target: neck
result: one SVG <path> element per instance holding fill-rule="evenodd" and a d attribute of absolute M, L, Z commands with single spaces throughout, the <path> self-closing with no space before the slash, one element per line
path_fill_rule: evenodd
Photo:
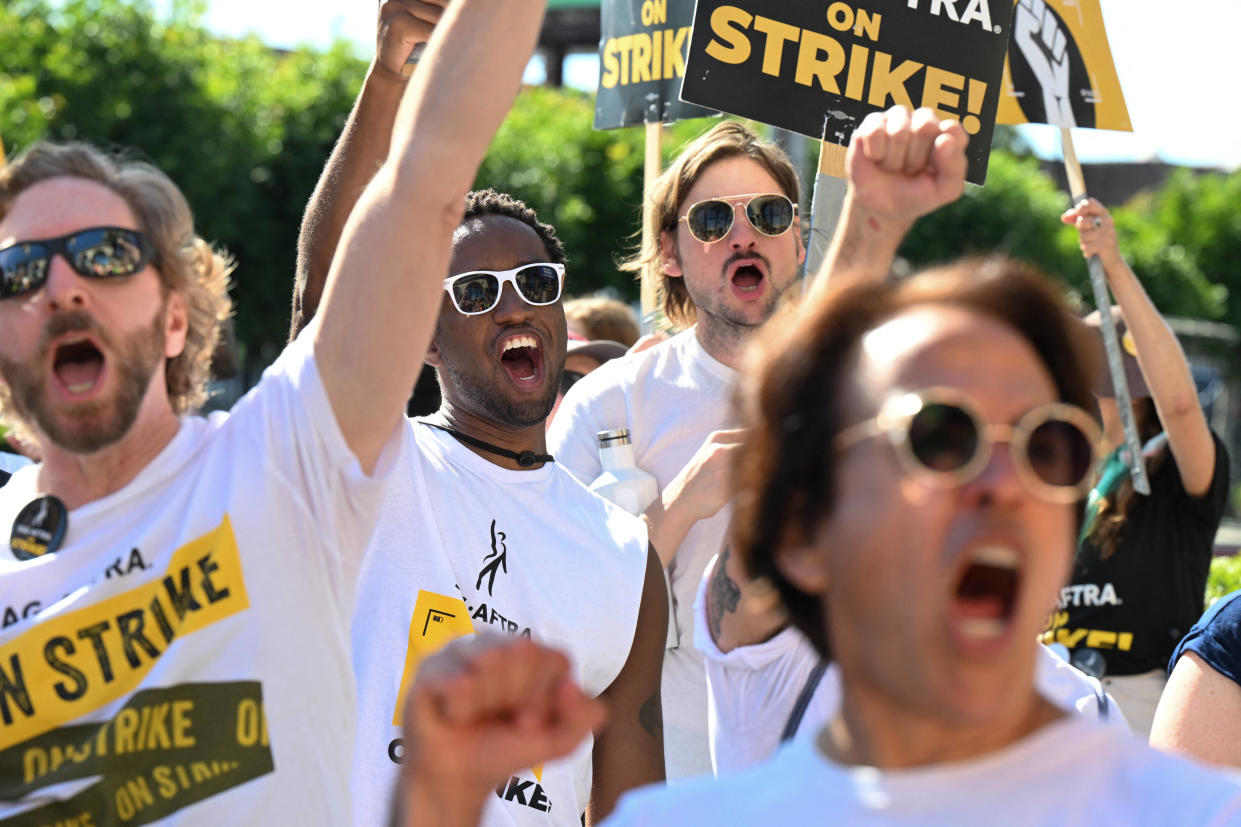
<path fill-rule="evenodd" d="M 895 769 L 909 768 L 966 760 L 986 755 L 1009 746 L 1046 725 L 1065 716 L 1064 712 L 1044 699 L 1032 688 L 1001 714 L 983 721 L 961 721 L 855 692 L 844 686 L 840 712 L 818 733 L 819 750 L 839 764 Z"/>
<path fill-rule="evenodd" d="M 168 407 L 163 415 L 139 417 L 126 435 L 116 443 L 91 454 L 78 454 L 56 445 L 41 434 L 39 439 L 42 461 L 37 482 L 40 492 L 54 494 L 71 510 L 114 493 L 125 486 L 163 450 L 178 432 L 181 422 Z"/>
<path fill-rule="evenodd" d="M 437 412 L 429 420 L 476 439 L 517 454 L 528 451 L 538 455 L 546 454 L 546 434 L 544 421 L 530 426 L 515 426 L 496 423 L 466 411 L 445 400 Z M 529 470 L 542 467 L 544 463 L 536 463 L 532 466 L 523 467 L 514 459 L 499 455 L 463 441 L 466 448 L 484 459 L 498 466 L 512 470 Z"/>
<path fill-rule="evenodd" d="M 738 325 L 710 316 L 700 311 L 696 316 L 695 335 L 703 349 L 713 358 L 734 370 L 740 370 L 746 346 L 752 339 L 758 328 Z"/>

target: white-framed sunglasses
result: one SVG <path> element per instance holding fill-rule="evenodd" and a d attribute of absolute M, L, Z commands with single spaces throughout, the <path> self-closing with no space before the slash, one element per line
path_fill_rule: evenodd
<path fill-rule="evenodd" d="M 477 315 L 489 312 L 498 304 L 503 285 L 509 282 L 524 301 L 531 305 L 542 306 L 554 303 L 560 299 L 566 266 L 558 263 L 529 263 L 504 271 L 475 270 L 451 276 L 443 280 L 443 287 L 448 293 L 456 310 L 464 315 Z"/>

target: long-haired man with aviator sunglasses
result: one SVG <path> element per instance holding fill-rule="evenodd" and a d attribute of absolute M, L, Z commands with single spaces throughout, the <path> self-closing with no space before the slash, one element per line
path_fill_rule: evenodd
<path fill-rule="evenodd" d="M 489 3 L 460 0 L 433 46 L 431 76 L 405 93 L 389 156 L 350 213 L 317 317 L 228 415 L 185 416 L 202 394 L 210 356 L 227 313 L 227 262 L 194 232 L 189 206 L 169 179 L 151 166 L 115 159 L 81 144 L 31 146 L 0 170 L 0 412 L 33 436 L 42 464 L 19 471 L 0 492 L 0 521 L 8 541 L 0 556 L 0 817 L 5 824 L 348 824 L 353 820 L 347 785 L 356 701 L 347 634 L 360 560 L 401 442 L 403 407 L 430 339 L 464 195 L 514 95 L 537 36 L 543 4 L 535 0 Z"/>
<path fill-rule="evenodd" d="M 625 267 L 659 283 L 664 317 L 684 331 L 651 349 L 606 364 L 579 382 L 565 398 L 549 431 L 549 445 L 562 463 L 587 484 L 602 472 L 595 439 L 598 431 L 621 428 L 630 430 L 638 465 L 656 477 L 662 493 L 643 515 L 669 576 L 676 608 L 663 674 L 665 749 L 669 779 L 711 772 L 707 742 L 707 700 L 702 661 L 693 643 L 691 606 L 706 562 L 719 550 L 728 521 L 726 468 L 739 436 L 730 400 L 747 343 L 795 284 L 804 253 L 796 206 L 800 194 L 796 172 L 780 148 L 757 138 L 745 125 L 730 121 L 719 124 L 689 144 L 654 184 L 648 216 L 648 241 Z"/>
<path fill-rule="evenodd" d="M 554 643 L 571 653 L 573 677 L 610 709 L 609 725 L 561 761 L 514 769 L 489 795 L 483 818 L 489 824 L 580 824 L 585 810 L 598 820 L 627 788 L 664 779 L 658 685 L 668 611 L 663 577 L 642 523 L 589 492 L 547 452 L 544 423 L 557 397 L 566 350 L 567 327 L 561 300 L 566 272 L 566 254 L 552 227 L 540 222 L 532 209 L 507 194 L 486 190 L 468 193 L 435 304 L 439 314 L 424 360 L 436 369 L 443 402 L 435 415 L 407 422 L 408 436 L 397 458 L 377 529 L 362 563 L 353 622 L 353 663 L 360 697 L 351 782 L 356 824 L 383 824 L 406 747 L 400 732 L 402 699 L 423 658 L 457 635 L 490 631 Z M 380 52 L 308 210 L 302 236 L 303 264 L 294 300 L 301 324 L 309 320 L 324 274 L 315 262 L 328 261 L 339 238 L 337 217 L 350 211 L 356 187 L 328 184 L 343 181 L 361 185 L 383 159 L 396 114 L 392 101 L 413 42 L 401 31 L 420 3 L 393 0 L 381 7 Z"/>

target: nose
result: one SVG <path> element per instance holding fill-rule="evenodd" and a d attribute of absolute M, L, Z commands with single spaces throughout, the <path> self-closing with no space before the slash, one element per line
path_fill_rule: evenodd
<path fill-rule="evenodd" d="M 501 285 L 501 290 L 497 304 L 493 311 L 496 322 L 502 324 L 515 324 L 529 320 L 535 308 L 526 302 L 518 293 L 514 285 L 510 283 Z"/>
<path fill-rule="evenodd" d="M 963 493 L 967 500 L 976 504 L 994 507 L 1014 507 L 1020 505 L 1029 494 L 1022 482 L 1014 458 L 1014 449 L 1008 440 L 992 442 L 991 452 L 984 467 L 976 477 L 965 485 Z"/>
<path fill-rule="evenodd" d="M 758 234 L 750 222 L 743 203 L 733 204 L 734 213 L 732 226 L 729 233 L 728 240 L 731 249 L 740 251 L 754 247 L 758 240 Z"/>
<path fill-rule="evenodd" d="M 49 264 L 48 278 L 43 288 L 46 300 L 51 310 L 58 311 L 80 309 L 86 305 L 86 293 L 83 280 L 69 265 L 59 253 L 53 255 Z"/>

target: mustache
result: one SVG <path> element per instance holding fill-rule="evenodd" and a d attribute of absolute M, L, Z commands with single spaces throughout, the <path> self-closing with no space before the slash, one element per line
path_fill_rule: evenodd
<path fill-rule="evenodd" d="M 758 260 L 762 262 L 767 272 L 771 272 L 770 264 L 766 257 L 760 253 L 752 251 L 746 252 L 738 252 L 733 254 L 724 262 L 723 267 L 726 272 L 735 262 L 742 261 L 749 261 Z"/>
<path fill-rule="evenodd" d="M 108 344 L 108 338 L 100 325 L 89 313 L 79 310 L 61 312 L 51 318 L 46 325 L 40 340 L 40 352 L 45 355 L 49 351 L 52 340 L 69 332 L 81 332 L 93 334 L 101 343 Z"/>

